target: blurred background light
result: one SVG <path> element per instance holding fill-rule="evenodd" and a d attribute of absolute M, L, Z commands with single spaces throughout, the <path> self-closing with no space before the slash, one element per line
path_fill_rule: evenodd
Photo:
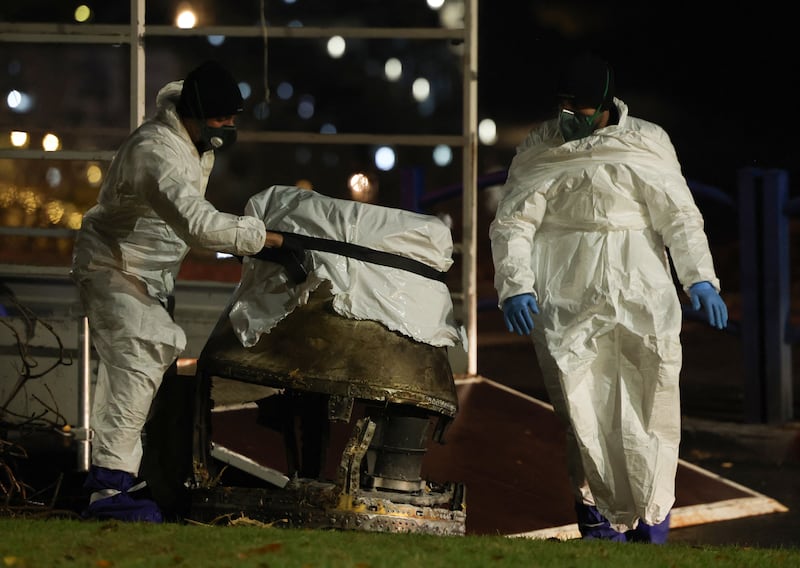
<path fill-rule="evenodd" d="M 492 145 L 496 143 L 497 139 L 497 129 L 495 121 L 491 119 L 482 119 L 478 125 L 478 137 L 481 143 L 488 145 Z"/>
<path fill-rule="evenodd" d="M 52 188 L 58 187 L 62 181 L 62 175 L 60 169 L 56 167 L 49 167 L 46 172 L 45 177 L 47 184 Z"/>
<path fill-rule="evenodd" d="M 10 134 L 10 141 L 13 146 L 19 148 L 24 148 L 28 146 L 29 142 L 29 136 L 27 132 L 19 131 L 12 131 Z"/>
<path fill-rule="evenodd" d="M 329 56 L 335 59 L 341 58 L 344 54 L 346 49 L 346 43 L 343 37 L 337 35 L 330 38 L 327 43 L 327 49 Z"/>
<path fill-rule="evenodd" d="M 417 78 L 412 85 L 412 94 L 414 99 L 419 102 L 425 101 L 430 95 L 430 84 L 428 80 L 424 78 Z"/>
<path fill-rule="evenodd" d="M 279 84 L 276 91 L 278 97 L 283 100 L 287 100 L 291 98 L 294 92 L 292 84 L 284 81 Z"/>
<path fill-rule="evenodd" d="M 252 93 L 252 89 L 249 83 L 243 81 L 243 82 L 238 83 L 238 86 L 243 99 L 248 99 Z"/>
<path fill-rule="evenodd" d="M 445 166 L 449 165 L 452 161 L 453 156 L 452 151 L 450 147 L 446 145 L 441 144 L 434 147 L 433 152 L 433 159 L 435 164 L 439 166 Z"/>
<path fill-rule="evenodd" d="M 355 201 L 364 202 L 371 202 L 374 198 L 376 191 L 376 189 L 369 176 L 361 172 L 352 174 L 348 180 L 348 187 L 350 191 L 351 198 Z"/>
<path fill-rule="evenodd" d="M 394 167 L 396 158 L 394 150 L 389 147 L 384 146 L 377 149 L 374 155 L 374 163 L 381 171 L 389 171 Z"/>
<path fill-rule="evenodd" d="M 464 23 L 464 18 L 465 8 L 462 0 L 450 0 L 445 4 L 444 4 L 438 12 L 439 14 L 440 23 L 446 28 L 450 29 L 462 27 Z"/>
<path fill-rule="evenodd" d="M 92 186 L 96 186 L 100 184 L 103 177 L 103 173 L 101 168 L 96 164 L 90 164 L 87 168 L 86 172 L 86 176 L 87 180 Z"/>
<path fill-rule="evenodd" d="M 300 118 L 305 119 L 309 119 L 313 117 L 315 110 L 315 102 L 314 98 L 310 95 L 305 95 L 300 98 L 297 109 L 297 113 Z"/>
<path fill-rule="evenodd" d="M 61 144 L 59 137 L 51 133 L 47 133 L 42 140 L 42 146 L 45 151 L 55 151 L 59 149 Z"/>
<path fill-rule="evenodd" d="M 206 38 L 209 44 L 216 47 L 221 45 L 226 41 L 226 36 L 222 35 L 210 35 Z"/>
<path fill-rule="evenodd" d="M 6 99 L 8 107 L 13 111 L 19 113 L 25 113 L 32 109 L 33 105 L 32 97 L 22 91 L 16 90 L 11 90 L 8 94 Z"/>
<path fill-rule="evenodd" d="M 402 64 L 399 59 L 395 58 L 389 58 L 384 65 L 384 73 L 386 77 L 389 81 L 395 81 L 399 80 L 402 76 Z"/>
<path fill-rule="evenodd" d="M 175 22 L 177 27 L 183 29 L 190 29 L 195 27 L 197 23 L 197 18 L 195 14 L 192 10 L 187 8 L 179 11 L 176 17 Z"/>
<path fill-rule="evenodd" d="M 81 23 L 85 22 L 89 20 L 92 14 L 91 10 L 88 6 L 84 5 L 79 5 L 74 12 L 74 17 L 75 21 Z"/>

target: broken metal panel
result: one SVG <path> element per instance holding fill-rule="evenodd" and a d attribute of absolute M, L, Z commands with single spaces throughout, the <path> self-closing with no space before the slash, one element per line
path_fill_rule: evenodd
<path fill-rule="evenodd" d="M 433 346 L 413 340 L 371 320 L 354 320 L 343 317 L 332 309 L 330 295 L 314 292 L 307 304 L 295 310 L 253 347 L 244 348 L 235 335 L 226 312 L 211 335 L 198 362 L 198 369 L 205 374 L 274 387 L 335 396 L 413 405 L 450 417 L 456 414 L 458 401 L 446 348 Z"/>

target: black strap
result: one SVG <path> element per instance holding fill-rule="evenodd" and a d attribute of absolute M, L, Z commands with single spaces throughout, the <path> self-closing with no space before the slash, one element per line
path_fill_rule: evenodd
<path fill-rule="evenodd" d="M 299 240 L 304 248 L 338 254 L 366 262 L 372 263 L 408 271 L 436 281 L 445 282 L 446 273 L 438 270 L 420 261 L 392 253 L 376 250 L 356 244 L 293 233 L 283 233 Z"/>

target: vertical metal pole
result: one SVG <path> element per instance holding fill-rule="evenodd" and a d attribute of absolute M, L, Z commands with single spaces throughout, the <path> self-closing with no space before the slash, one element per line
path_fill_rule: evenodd
<path fill-rule="evenodd" d="M 786 335 L 789 323 L 790 305 L 790 281 L 789 224 L 784 209 L 788 201 L 789 189 L 788 171 L 783 170 L 768 170 L 764 176 L 763 196 L 762 253 L 764 259 L 762 272 L 764 351 L 765 423 L 782 423 L 792 420 L 793 410 L 791 346 Z"/>
<path fill-rule="evenodd" d="M 763 293 L 761 275 L 763 271 L 761 249 L 761 186 L 759 182 L 762 176 L 758 170 L 747 168 L 739 171 L 738 180 L 739 237 L 740 271 L 740 291 L 742 300 L 741 329 L 740 337 L 745 369 L 744 383 L 744 420 L 749 423 L 761 423 L 764 418 L 764 395 L 762 377 L 764 345 L 761 313 Z"/>
<path fill-rule="evenodd" d="M 131 0 L 130 43 L 130 125 L 131 132 L 142 123 L 145 113 L 145 58 L 143 41 L 145 30 L 145 0 Z"/>
<path fill-rule="evenodd" d="M 91 393 L 91 363 L 90 342 L 88 318 L 84 316 L 80 319 L 78 333 L 80 354 L 79 359 L 78 410 L 78 428 L 75 434 L 77 443 L 77 471 L 88 471 L 91 463 L 90 407 Z"/>
<path fill-rule="evenodd" d="M 467 374 L 472 376 L 477 375 L 477 213 L 477 162 L 478 140 L 477 136 L 478 38 L 478 0 L 465 0 L 465 44 L 462 75 L 463 79 L 463 126 L 464 142 L 462 164 L 463 193 L 462 214 L 462 273 L 463 305 L 462 309 L 468 344 L 467 349 Z"/>

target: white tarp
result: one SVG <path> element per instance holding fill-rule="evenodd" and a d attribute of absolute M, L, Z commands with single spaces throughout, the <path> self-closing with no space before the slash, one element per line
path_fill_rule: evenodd
<path fill-rule="evenodd" d="M 276 263 L 245 257 L 240 284 L 235 292 L 230 312 L 230 319 L 235 333 L 244 347 L 252 346 L 296 308 L 307 303 L 310 294 L 326 280 L 331 283 L 335 311 L 346 318 L 372 320 L 418 341 L 435 346 L 451 346 L 465 342 L 464 330 L 455 325 L 451 295 L 446 284 L 405 270 L 362 261 L 335 253 L 307 250 L 306 263 L 309 273 L 305 282 L 295 285 L 290 282 L 283 267 Z M 313 191 L 290 186 L 272 186 L 249 199 L 245 213 L 263 219 L 270 230 L 340 241 L 408 257 L 443 272 L 451 268 L 453 243 L 450 229 L 437 217 L 397 209 L 328 197 Z"/>

